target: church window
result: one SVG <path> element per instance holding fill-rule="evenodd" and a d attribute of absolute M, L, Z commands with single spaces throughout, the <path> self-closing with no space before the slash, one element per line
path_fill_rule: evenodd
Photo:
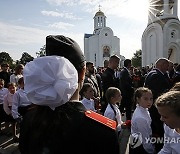
<path fill-rule="evenodd" d="M 171 33 L 171 38 L 175 38 L 175 31 L 174 29 Z"/>
<path fill-rule="evenodd" d="M 106 34 L 105 32 L 105 36 L 108 36 L 107 32 Z"/>

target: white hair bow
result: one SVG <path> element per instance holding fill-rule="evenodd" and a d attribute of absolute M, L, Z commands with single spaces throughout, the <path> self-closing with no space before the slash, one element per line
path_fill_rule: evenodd
<path fill-rule="evenodd" d="M 23 71 L 24 79 L 24 84 L 25 82 L 24 88 L 27 93 L 27 96 L 30 101 L 35 104 L 48 106 L 53 110 L 58 106 L 62 105 L 69 101 L 72 96 L 76 90 L 78 86 L 78 75 L 77 71 L 71 62 L 67 59 L 63 57 L 55 56 L 45 56 L 47 57 L 43 57 L 37 58 L 27 64 L 26 65 Z"/>

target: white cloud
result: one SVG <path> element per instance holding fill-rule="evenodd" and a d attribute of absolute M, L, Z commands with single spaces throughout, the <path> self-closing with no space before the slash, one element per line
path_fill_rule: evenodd
<path fill-rule="evenodd" d="M 79 1 L 80 0 L 46 0 L 47 2 L 51 4 L 60 5 L 65 4 L 70 6 L 77 5 Z"/>
<path fill-rule="evenodd" d="M 3 51 L 4 51 L 10 54 L 11 57 L 15 60 L 20 59 L 21 56 L 24 51 L 28 52 L 28 53 L 34 57 L 36 56 L 36 52 L 44 45 L 46 40 L 46 36 L 51 35 L 64 35 L 69 37 L 77 41 L 81 48 L 83 49 L 83 39 L 84 33 L 68 33 L 70 32 L 65 33 L 64 31 L 50 30 L 42 30 L 37 28 L 33 28 L 20 26 L 11 25 L 6 23 L 1 23 L 0 21 L 0 29 L 1 33 L 0 38 L 0 44 L 1 48 L 0 52 Z M 61 25 L 67 26 L 69 25 L 65 23 Z M 70 27 L 73 25 L 69 24 Z"/>
<path fill-rule="evenodd" d="M 41 11 L 42 14 L 46 16 L 60 17 L 64 16 L 63 15 L 57 12 L 53 11 Z"/>
<path fill-rule="evenodd" d="M 54 28 L 60 29 L 67 30 L 72 27 L 74 27 L 74 25 L 72 24 L 62 22 L 58 22 L 56 23 L 50 24 L 49 27 Z"/>
<path fill-rule="evenodd" d="M 54 11 L 46 11 L 45 10 L 41 11 L 42 14 L 46 16 L 60 17 L 68 19 L 76 20 L 80 20 L 81 18 L 76 17 L 72 14 L 74 13 L 63 12 L 61 13 Z"/>
<path fill-rule="evenodd" d="M 0 23 L 0 29 L 1 33 L 0 38 L 0 43 L 3 44 L 8 44 L 12 45 L 21 44 L 31 43 L 35 43 L 42 40 L 42 34 L 44 34 L 44 32 L 43 30 L 27 27 L 18 26 L 2 23 Z"/>

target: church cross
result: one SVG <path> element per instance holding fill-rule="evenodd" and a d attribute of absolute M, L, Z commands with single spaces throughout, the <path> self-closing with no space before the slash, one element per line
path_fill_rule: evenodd
<path fill-rule="evenodd" d="M 100 11 L 102 6 L 100 4 L 99 7 L 99 11 Z"/>

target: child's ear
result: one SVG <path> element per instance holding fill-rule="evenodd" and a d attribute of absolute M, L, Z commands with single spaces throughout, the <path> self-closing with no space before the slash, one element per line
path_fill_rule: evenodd
<path fill-rule="evenodd" d="M 113 97 L 111 97 L 110 100 L 111 101 L 115 98 Z"/>
<path fill-rule="evenodd" d="M 84 95 L 82 96 L 86 96 L 86 92 L 85 91 L 82 93 Z"/>

